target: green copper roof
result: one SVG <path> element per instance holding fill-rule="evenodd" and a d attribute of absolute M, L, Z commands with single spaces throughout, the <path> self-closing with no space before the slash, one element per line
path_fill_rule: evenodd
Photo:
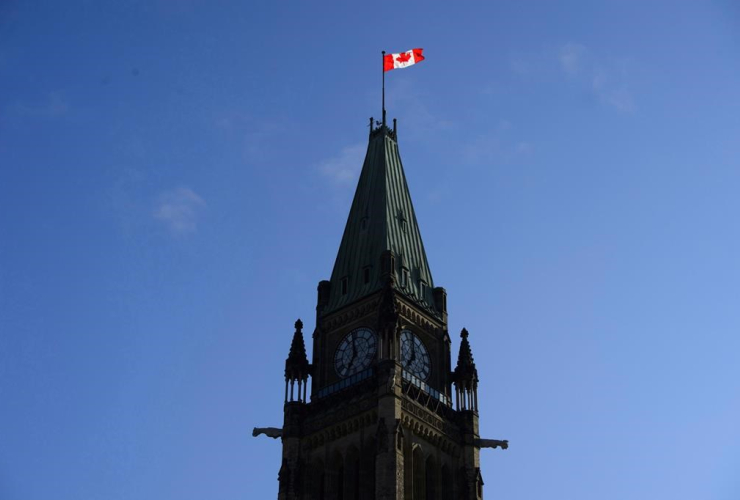
<path fill-rule="evenodd" d="M 395 288 L 422 307 L 437 314 L 432 291 L 434 286 L 398 149 L 395 132 L 384 126 L 371 132 L 368 148 L 332 274 L 330 298 L 323 314 L 334 311 L 381 289 L 384 284 L 381 279 L 381 254 L 390 250 L 395 256 Z"/>

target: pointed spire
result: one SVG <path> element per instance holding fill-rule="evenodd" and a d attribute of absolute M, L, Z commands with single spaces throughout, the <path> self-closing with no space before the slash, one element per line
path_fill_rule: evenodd
<path fill-rule="evenodd" d="M 292 341 L 289 355 L 286 361 L 285 374 L 286 380 L 306 380 L 309 374 L 309 363 L 307 359 L 306 350 L 302 332 L 303 324 L 299 318 L 295 323 L 295 332 Z"/>
<path fill-rule="evenodd" d="M 461 337 L 462 339 L 460 347 L 457 365 L 454 372 L 454 378 L 456 383 L 468 386 L 472 386 L 473 383 L 478 381 L 478 376 L 471 349 L 468 339 L 469 333 L 464 327 L 461 332 Z"/>
<path fill-rule="evenodd" d="M 382 290 L 388 281 L 392 279 L 392 288 L 431 313 L 441 316 L 433 295 L 434 285 L 398 149 L 394 123 L 393 131 L 384 122 L 371 131 L 366 155 L 331 277 L 329 297 L 320 314 L 328 314 L 354 302 Z M 387 261 L 392 264 L 386 269 Z"/>

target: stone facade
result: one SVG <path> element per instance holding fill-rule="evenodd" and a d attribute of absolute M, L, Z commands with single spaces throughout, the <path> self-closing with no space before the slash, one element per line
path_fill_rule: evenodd
<path fill-rule="evenodd" d="M 311 364 L 306 357 L 301 322 L 297 321 L 285 372 L 285 411 L 281 438 L 283 446 L 278 499 L 283 500 L 405 500 L 482 499 L 482 478 L 480 474 L 477 391 L 478 377 L 465 330 L 456 369 L 452 370 L 445 290 L 433 285 L 400 160 L 395 133 L 384 125 L 372 131 L 367 155 L 331 281 L 319 283 Z M 310 401 L 306 392 L 310 377 Z"/>

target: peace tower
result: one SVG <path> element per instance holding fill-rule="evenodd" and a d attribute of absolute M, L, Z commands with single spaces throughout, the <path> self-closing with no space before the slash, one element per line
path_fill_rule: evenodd
<path fill-rule="evenodd" d="M 279 476 L 279 500 L 482 499 L 483 486 L 479 460 L 480 447 L 508 447 L 508 441 L 481 440 L 478 431 L 478 376 L 466 330 L 462 330 L 456 366 L 452 368 L 445 289 L 434 284 L 399 154 L 395 119 L 392 130 L 384 123 L 374 128 L 371 118 L 368 148 L 330 280 L 319 282 L 311 364 L 307 358 L 301 321 L 297 320 L 285 368 L 284 427 L 253 430 L 254 436 L 262 433 L 282 439 L 283 451 Z"/>

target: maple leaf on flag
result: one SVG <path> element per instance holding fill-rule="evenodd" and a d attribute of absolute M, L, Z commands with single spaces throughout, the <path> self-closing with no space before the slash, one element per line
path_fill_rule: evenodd
<path fill-rule="evenodd" d="M 412 56 L 408 53 L 400 53 L 396 59 L 399 63 L 405 63 L 409 61 L 411 57 Z"/>

